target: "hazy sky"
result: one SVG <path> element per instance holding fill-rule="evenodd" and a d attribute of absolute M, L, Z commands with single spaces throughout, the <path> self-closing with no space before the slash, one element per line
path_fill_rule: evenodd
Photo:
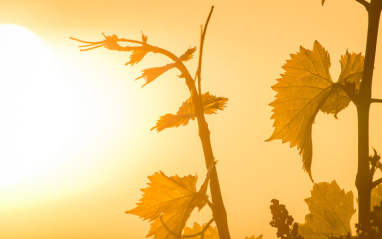
<path fill-rule="evenodd" d="M 303 200 L 310 196 L 312 184 L 308 176 L 302 169 L 302 162 L 297 150 L 280 141 L 264 142 L 273 132 L 270 103 L 276 94 L 271 88 L 283 72 L 281 67 L 300 46 L 311 49 L 316 39 L 328 50 L 331 57 L 331 73 L 333 80 L 337 80 L 340 70 L 339 58 L 346 52 L 364 52 L 367 26 L 367 15 L 364 7 L 354 0 L 327 0 L 323 8 L 320 0 L 227 1 L 199 0 L 195 1 L 115 0 L 102 1 L 94 0 L 0 0 L 0 24 L 14 24 L 26 28 L 40 39 L 51 56 L 48 61 L 56 68 L 47 75 L 45 65 L 38 65 L 39 53 L 27 50 L 36 46 L 26 40 L 12 46 L 17 59 L 14 68 L 15 74 L 32 65 L 38 69 L 11 84 L 12 76 L 1 74 L 4 70 L 0 64 L 1 93 L 7 92 L 10 98 L 2 97 L 8 107 L 0 119 L 0 124 L 16 129 L 22 141 L 1 132 L 0 151 L 9 151 L 8 144 L 15 144 L 15 153 L 1 154 L 0 164 L 5 165 L 10 161 L 28 165 L 34 170 L 13 169 L 12 174 L 19 175 L 17 181 L 0 186 L 0 238 L 14 239 L 83 238 L 145 238 L 150 224 L 124 212 L 134 207 L 148 181 L 147 177 L 160 170 L 169 175 L 197 175 L 203 180 L 206 171 L 196 123 L 158 133 L 150 130 L 161 115 L 177 112 L 178 108 L 189 96 L 188 89 L 176 70 L 171 70 L 142 89 L 143 80 L 134 81 L 145 68 L 166 65 L 170 60 L 158 55 L 147 55 L 141 63 L 132 67 L 123 65 L 129 60 L 129 53 L 111 51 L 101 48 L 87 52 L 79 52 L 78 43 L 68 37 L 97 41 L 103 39 L 102 33 L 140 40 L 141 31 L 148 36 L 148 43 L 167 49 L 178 55 L 199 44 L 200 26 L 204 23 L 212 5 L 215 7 L 205 40 L 202 79 L 202 89 L 212 94 L 229 98 L 227 108 L 216 115 L 207 116 L 224 200 L 226 206 L 232 239 L 263 234 L 265 238 L 276 238 L 276 230 L 270 227 L 270 201 L 275 198 L 285 205 L 297 222 L 303 222 L 308 209 Z M 319 112 L 313 127 L 313 157 L 312 174 L 316 182 L 336 180 L 341 187 L 356 193 L 354 182 L 356 171 L 357 136 L 355 107 L 351 105 L 338 115 L 339 120 Z M 370 138 L 371 146 L 382 152 L 382 146 L 381 105 L 372 105 Z M 382 98 L 381 51 L 378 47 L 377 52 L 373 97 Z M 29 110 L 19 123 L 5 119 L 15 117 L 11 107 L 15 100 Z M 202 215 L 191 218 L 189 222 L 206 223 L 210 218 L 210 211 L 203 210 Z M 193 75 L 198 60 L 194 59 L 186 63 Z M 6 49 L 6 34 L 0 30 L 2 49 Z"/>

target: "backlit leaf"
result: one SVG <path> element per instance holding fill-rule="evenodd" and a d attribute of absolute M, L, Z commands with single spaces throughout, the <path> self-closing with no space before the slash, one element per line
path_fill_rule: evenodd
<path fill-rule="evenodd" d="M 130 56 L 130 61 L 126 63 L 125 64 L 125 65 L 129 65 L 129 63 L 132 67 L 135 64 L 139 63 L 144 57 L 147 53 L 147 51 L 134 50 Z"/>
<path fill-rule="evenodd" d="M 363 56 L 349 53 L 342 57 L 341 62 L 342 71 L 338 82 L 334 84 L 330 75 L 329 70 L 331 64 L 329 55 L 319 42 L 315 41 L 313 51 L 300 47 L 300 52 L 291 55 L 291 59 L 287 61 L 283 68 L 286 71 L 272 88 L 277 91 L 276 100 L 270 104 L 273 108 L 273 114 L 271 118 L 274 119 L 274 132 L 268 140 L 281 139 L 283 143 L 290 142 L 291 147 L 297 146 L 300 155 L 302 155 L 303 167 L 307 172 L 311 178 L 312 144 L 312 125 L 319 110 L 324 112 L 334 114 L 334 117 L 349 104 L 350 99 L 343 89 L 349 84 L 359 84 L 363 68 Z"/>
<path fill-rule="evenodd" d="M 325 0 L 323 0 L 321 1 L 322 5 L 323 6 L 325 2 Z"/>
<path fill-rule="evenodd" d="M 167 128 L 173 127 L 177 127 L 181 125 L 187 125 L 190 119 L 193 120 L 195 119 L 195 109 L 192 102 L 191 97 L 183 103 L 176 114 L 168 114 L 161 116 L 156 125 L 151 130 L 155 129 L 159 132 Z M 226 103 L 229 99 L 222 97 L 217 97 L 206 92 L 202 95 L 204 114 L 211 114 L 216 113 L 217 110 L 222 110 L 226 107 Z"/>
<path fill-rule="evenodd" d="M 379 184 L 378 186 L 372 189 L 371 196 L 371 211 L 375 206 L 379 206 L 381 204 L 382 200 L 382 184 Z"/>
<path fill-rule="evenodd" d="M 299 225 L 299 234 L 305 238 L 303 239 L 326 239 L 330 236 L 345 236 L 351 233 L 350 221 L 354 213 L 355 214 L 353 193 L 350 191 L 346 193 L 343 189 L 341 190 L 335 180 L 331 183 L 324 182 L 322 183 L 314 184 L 313 189 L 311 192 L 311 197 L 304 200 L 309 207 L 310 213 L 305 216 L 305 223 Z"/>
<path fill-rule="evenodd" d="M 141 190 L 144 194 L 135 208 L 126 212 L 127 213 L 136 215 L 152 223 L 148 236 L 153 236 L 157 239 L 167 239 L 178 238 L 173 234 L 180 235 L 182 232 L 188 218 L 193 210 L 197 207 L 200 209 L 205 205 L 207 196 L 206 193 L 207 187 L 203 187 L 200 191 L 196 191 L 197 176 L 191 176 L 191 175 L 184 177 L 174 176 L 168 177 L 162 172 L 160 172 L 148 177 L 150 181 L 149 187 Z"/>
<path fill-rule="evenodd" d="M 139 50 L 134 50 L 130 56 L 130 61 L 125 64 L 125 65 L 129 65 L 129 63 L 132 67 L 135 64 L 139 63 L 145 56 L 147 53 L 147 51 Z M 143 46 L 148 43 L 147 42 L 148 36 L 147 36 L 142 33 L 142 38 Z"/>
<path fill-rule="evenodd" d="M 207 92 L 203 95 L 202 100 L 203 98 L 203 105 L 204 113 L 207 114 L 216 114 L 217 109 L 218 110 L 223 110 L 225 106 L 226 108 L 226 103 L 228 100 L 228 98 L 222 97 L 217 97 L 213 95 L 210 95 L 209 92 Z"/>
<path fill-rule="evenodd" d="M 179 58 L 180 61 L 187 61 L 193 58 L 193 54 L 196 50 L 196 47 L 192 48 L 190 48 L 181 56 Z"/>
<path fill-rule="evenodd" d="M 350 54 L 347 51 L 346 54 L 342 56 L 340 61 L 341 65 L 341 73 L 337 82 L 338 84 L 342 84 L 344 87 L 348 88 L 348 91 L 354 95 L 358 94 L 359 89 L 362 76 L 363 72 L 364 58 L 361 53 L 357 54 L 354 53 Z M 337 119 L 337 113 L 346 108 L 351 101 L 349 97 L 342 88 L 338 87 L 333 87 L 332 91 L 324 104 L 321 108 L 321 111 L 328 113 L 332 113 Z M 353 89 L 349 88 L 353 84 Z"/>
<path fill-rule="evenodd" d="M 342 83 L 346 82 L 353 83 L 360 83 L 361 78 L 362 78 L 364 63 L 364 57 L 360 52 L 359 54 L 351 53 L 346 52 L 346 54 L 342 56 L 340 61 L 341 65 L 341 73 L 339 78 L 338 83 Z"/>
<path fill-rule="evenodd" d="M 141 32 L 143 45 L 147 44 L 148 36 L 143 34 L 143 32 Z"/>
<path fill-rule="evenodd" d="M 255 237 L 254 235 L 250 237 L 246 237 L 245 239 L 261 239 L 264 237 L 261 235 L 257 237 Z"/>
<path fill-rule="evenodd" d="M 143 72 L 141 76 L 135 79 L 137 80 L 141 78 L 144 78 L 146 82 L 142 87 L 146 85 L 151 82 L 164 73 L 169 70 L 175 67 L 175 63 L 171 63 L 161 67 L 155 67 L 146 69 L 141 72 Z"/>
<path fill-rule="evenodd" d="M 207 224 L 203 224 L 203 226 L 201 226 L 197 223 L 194 223 L 193 227 L 192 228 L 188 227 L 185 227 L 184 232 L 184 236 L 189 235 L 193 235 L 201 232 L 206 225 Z M 204 239 L 219 239 L 219 237 L 218 232 L 216 227 L 209 226 L 207 230 L 204 233 Z M 199 239 L 203 238 L 199 235 L 195 237 L 191 237 L 194 239 Z"/>

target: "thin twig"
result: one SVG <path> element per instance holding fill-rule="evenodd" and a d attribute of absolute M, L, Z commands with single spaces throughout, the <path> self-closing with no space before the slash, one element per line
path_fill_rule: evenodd
<path fill-rule="evenodd" d="M 382 103 L 382 99 L 373 99 L 372 97 L 371 102 L 374 103 Z"/>
<path fill-rule="evenodd" d="M 382 178 L 378 178 L 380 179 L 374 181 L 372 184 L 372 188 L 376 187 L 377 186 L 382 183 Z"/>
<path fill-rule="evenodd" d="M 84 49 L 80 49 L 80 51 L 86 51 L 98 48 L 104 46 L 105 46 L 105 44 L 101 44 L 103 45 L 100 45 L 88 48 Z M 87 47 L 85 46 L 78 46 L 81 47 Z"/>
<path fill-rule="evenodd" d="M 123 42 L 128 42 L 133 43 L 140 44 L 144 45 L 145 43 L 141 41 L 129 39 L 121 38 L 120 38 L 116 41 Z"/>
<path fill-rule="evenodd" d="M 206 199 L 204 200 L 206 200 L 208 205 L 212 211 L 213 213 L 214 211 L 214 206 L 210 200 Z"/>
<path fill-rule="evenodd" d="M 208 25 L 210 19 L 214 8 L 214 6 L 212 6 L 210 12 L 206 21 L 205 26 L 202 33 L 200 42 L 199 59 L 197 71 L 196 77 L 198 80 L 198 93 L 200 98 L 202 97 L 201 86 L 201 79 L 202 61 L 202 55 L 203 51 L 204 43 L 206 32 Z"/>
<path fill-rule="evenodd" d="M 82 43 L 93 44 L 91 45 L 96 44 L 100 44 L 104 42 L 105 41 L 91 42 L 85 41 L 77 39 L 78 38 L 69 37 L 70 39 L 75 40 Z"/>
<path fill-rule="evenodd" d="M 370 3 L 364 0 L 355 0 L 358 2 L 363 5 L 366 9 L 367 10 L 368 10 Z"/>
<path fill-rule="evenodd" d="M 112 38 L 102 33 L 106 40 L 93 42 L 85 41 L 76 38 L 70 37 L 70 39 L 83 43 L 88 44 L 86 45 L 81 45 L 78 47 L 83 48 L 79 51 L 86 51 L 90 50 L 104 46 L 111 50 L 127 51 L 140 50 L 144 46 L 147 44 L 141 41 L 134 40 L 121 38 L 116 39 L 112 39 Z M 124 47 L 117 44 L 117 42 L 126 42 L 138 44 L 143 45 L 141 46 L 128 46 Z M 116 44 L 111 47 L 111 46 L 108 42 L 110 43 L 111 40 L 112 42 Z M 88 48 L 85 47 L 90 47 Z"/>

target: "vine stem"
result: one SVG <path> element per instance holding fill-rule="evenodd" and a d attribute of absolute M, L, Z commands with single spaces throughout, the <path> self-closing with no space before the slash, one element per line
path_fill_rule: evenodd
<path fill-rule="evenodd" d="M 88 42 L 72 38 L 72 39 L 89 45 L 80 46 L 82 51 L 88 50 L 103 46 L 110 50 L 125 51 L 134 51 L 136 50 L 161 54 L 168 57 L 177 64 L 173 65 L 182 73 L 180 77 L 185 79 L 185 82 L 191 94 L 191 99 L 195 109 L 195 116 L 198 122 L 199 136 L 201 141 L 207 170 L 211 168 L 215 163 L 210 136 L 210 132 L 204 114 L 202 98 L 202 92 L 198 92 L 195 82 L 188 70 L 183 63 L 178 57 L 169 51 L 149 44 L 146 42 L 127 39 L 120 39 L 115 36 L 108 37 L 104 35 L 106 39 L 104 41 L 94 42 Z M 219 236 L 222 239 L 231 239 L 228 226 L 227 214 L 224 206 L 216 167 L 212 167 L 210 174 L 210 187 L 212 202 L 213 217 L 217 227 Z M 117 42 L 126 42 L 138 44 L 140 46 L 120 46 Z M 214 7 L 212 7 L 206 24 L 207 25 L 212 13 Z M 205 31 L 203 32 L 201 41 L 204 41 Z M 90 47 L 87 50 L 86 47 Z"/>
<path fill-rule="evenodd" d="M 371 100 L 371 91 L 376 49 L 379 21 L 382 8 L 382 0 L 371 0 L 370 3 L 360 0 L 355 0 L 361 3 L 366 9 L 368 13 L 368 26 L 366 47 L 364 68 L 357 105 L 358 125 L 358 169 L 355 183 L 358 191 L 359 207 L 359 225 L 361 226 L 362 230 L 359 235 L 359 239 L 364 239 L 368 238 L 367 233 L 370 229 L 370 204 L 372 185 L 372 172 L 370 171 L 369 160 L 369 115 Z"/>
<path fill-rule="evenodd" d="M 190 75 L 187 70 L 186 79 L 186 83 L 190 90 L 192 101 L 194 105 L 195 109 L 195 115 L 197 119 L 199 130 L 199 136 L 202 144 L 205 161 L 207 169 L 209 169 L 211 165 L 215 163 L 215 159 L 213 154 L 209 128 L 204 115 L 202 98 L 201 95 L 203 93 L 196 91 L 195 81 L 193 81 Z M 227 216 L 223 201 L 216 167 L 213 167 L 211 172 L 210 181 L 210 186 L 213 208 L 213 214 L 220 238 L 225 239 L 231 239 L 229 231 Z M 214 7 L 212 7 L 206 23 L 205 29 L 203 32 L 201 41 L 204 41 L 205 31 L 210 18 Z M 198 70 L 199 78 L 201 68 Z"/>
<path fill-rule="evenodd" d="M 201 99 L 202 95 L 201 86 L 201 76 L 202 62 L 202 58 L 203 54 L 204 43 L 206 32 L 209 22 L 210 19 L 213 12 L 214 6 L 212 6 L 209 14 L 206 21 L 204 29 L 202 26 L 202 30 L 200 43 L 199 56 L 198 66 L 195 78 L 195 81 L 197 78 L 198 86 L 198 92 Z"/>
<path fill-rule="evenodd" d="M 183 77 L 185 78 L 186 84 L 191 94 L 191 99 L 195 108 L 195 115 L 197 119 L 199 131 L 199 135 L 202 145 L 205 160 L 206 168 L 209 169 L 213 163 L 215 165 L 215 158 L 214 158 L 208 125 L 206 121 L 203 109 L 203 104 L 202 100 L 197 91 L 195 83 L 189 72 L 182 62 L 178 62 L 180 63 L 175 66 L 182 72 Z M 210 188 L 213 207 L 213 215 L 218 231 L 220 238 L 225 239 L 231 239 L 229 231 L 227 215 L 224 205 L 221 192 L 216 166 L 212 168 L 210 176 Z M 171 53 L 175 58 L 169 57 L 176 62 L 178 58 Z M 212 6 L 209 17 L 213 10 Z"/>

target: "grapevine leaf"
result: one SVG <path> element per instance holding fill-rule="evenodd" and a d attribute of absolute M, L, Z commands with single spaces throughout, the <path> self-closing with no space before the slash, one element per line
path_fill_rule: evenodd
<path fill-rule="evenodd" d="M 313 51 L 300 47 L 300 52 L 291 55 L 291 59 L 287 61 L 283 68 L 285 72 L 278 81 L 272 88 L 277 92 L 276 99 L 269 105 L 273 107 L 273 114 L 271 118 L 274 119 L 274 132 L 268 140 L 281 139 L 283 143 L 290 142 L 291 147 L 297 146 L 300 155 L 302 155 L 303 167 L 312 179 L 311 171 L 312 153 L 312 125 L 319 110 L 324 112 L 334 114 L 334 117 L 349 104 L 350 99 L 343 89 L 348 84 L 358 84 L 363 68 L 363 57 L 359 54 L 347 54 L 341 58 L 342 73 L 337 83 L 333 83 L 329 72 L 330 64 L 330 56 L 317 40 L 315 41 Z"/>
<path fill-rule="evenodd" d="M 262 239 L 263 236 L 261 235 L 257 237 L 255 237 L 254 235 L 250 237 L 246 237 L 245 239 Z"/>
<path fill-rule="evenodd" d="M 185 227 L 183 236 L 192 235 L 200 233 L 206 225 L 207 224 L 203 224 L 203 226 L 201 226 L 197 223 L 194 223 L 193 227 L 192 228 L 188 227 Z M 207 230 L 204 233 L 204 239 L 219 239 L 219 237 L 218 232 L 216 227 L 209 226 Z M 199 235 L 195 237 L 191 237 L 194 239 L 199 239 L 203 238 Z"/>
<path fill-rule="evenodd" d="M 191 176 L 191 175 L 184 177 L 174 176 L 168 177 L 162 172 L 158 172 L 149 177 L 150 182 L 148 187 L 141 190 L 144 194 L 135 208 L 126 212 L 129 214 L 133 214 L 151 222 L 151 227 L 148 236 L 153 236 L 157 239 L 171 239 L 178 237 L 175 235 L 180 235 L 192 211 L 197 207 L 200 209 L 207 203 L 206 187 L 196 192 L 196 186 L 197 176 Z"/>
<path fill-rule="evenodd" d="M 130 56 L 130 61 L 126 63 L 125 64 L 125 65 L 129 65 L 129 63 L 132 67 L 135 64 L 139 63 L 144 57 L 147 53 L 147 51 L 135 50 L 134 50 Z"/>
<path fill-rule="evenodd" d="M 185 101 L 179 109 L 176 114 L 168 114 L 161 116 L 156 125 L 151 130 L 155 129 L 159 132 L 167 128 L 176 127 L 183 125 L 183 126 L 187 125 L 190 119 L 193 120 L 195 119 L 195 109 L 191 97 Z M 226 107 L 226 103 L 228 99 L 224 97 L 217 97 L 206 92 L 202 95 L 204 114 L 211 114 L 216 113 L 217 110 L 222 110 Z"/>
<path fill-rule="evenodd" d="M 326 50 L 316 41 L 312 52 L 300 46 L 300 52 L 291 55 L 291 59 L 283 66 L 285 73 L 272 88 L 277 91 L 276 100 L 269 105 L 274 106 L 272 119 L 275 119 L 274 124 L 275 129 L 272 135 L 268 140 L 281 139 L 283 143 L 290 141 L 291 147 L 297 146 L 299 152 L 303 159 L 303 166 L 311 178 L 312 142 L 311 138 L 312 126 L 316 115 L 318 111 L 330 94 L 333 83 L 329 74 L 330 58 Z"/>
<path fill-rule="evenodd" d="M 213 95 L 210 95 L 209 92 L 207 92 L 203 95 L 202 100 L 203 98 L 203 109 L 205 114 L 216 114 L 217 109 L 218 110 L 223 110 L 225 106 L 226 108 L 226 103 L 228 100 L 228 98 L 222 97 L 217 97 Z"/>
<path fill-rule="evenodd" d="M 361 53 L 357 54 L 354 53 L 350 54 L 347 51 L 346 54 L 342 56 L 340 61 L 341 65 L 341 73 L 337 82 L 339 84 L 343 85 L 352 96 L 354 96 L 358 93 L 363 72 L 364 58 Z M 347 107 L 351 100 L 345 91 L 340 87 L 334 87 L 331 93 L 324 104 L 321 108 L 322 112 L 334 114 L 335 118 L 337 118 L 337 113 Z"/>
<path fill-rule="evenodd" d="M 148 36 L 143 34 L 143 32 L 141 32 L 143 45 L 147 44 L 147 42 Z"/>
<path fill-rule="evenodd" d="M 125 64 L 125 65 L 129 65 L 129 63 L 132 67 L 135 64 L 139 63 L 145 56 L 148 52 L 147 51 L 139 50 L 134 50 L 130 56 L 130 61 Z M 142 41 L 144 47 L 147 43 L 148 36 L 147 36 L 142 33 L 141 32 L 142 36 Z"/>
<path fill-rule="evenodd" d="M 382 184 L 381 184 L 376 187 L 372 189 L 371 196 L 371 211 L 375 206 L 379 206 L 381 204 L 382 200 Z"/>
<path fill-rule="evenodd" d="M 346 54 L 342 56 L 340 61 L 341 65 L 341 73 L 339 78 L 338 83 L 342 83 L 342 84 L 346 82 L 352 83 L 356 83 L 360 84 L 360 81 L 362 77 L 364 64 L 364 57 L 360 52 L 359 54 L 351 53 L 346 52 Z M 359 85 L 357 89 L 358 91 L 359 89 Z"/>
<path fill-rule="evenodd" d="M 325 239 L 329 236 L 345 236 L 351 234 L 350 221 L 355 212 L 353 198 L 353 193 L 350 191 L 346 193 L 343 189 L 341 190 L 335 180 L 331 183 L 323 182 L 322 183 L 314 184 L 313 189 L 311 192 L 311 197 L 304 200 L 309 207 L 310 213 L 305 216 L 305 223 L 299 225 L 299 234 L 306 239 Z"/>
<path fill-rule="evenodd" d="M 135 79 L 137 80 L 141 78 L 144 78 L 146 82 L 145 83 L 142 87 L 146 85 L 151 82 L 164 73 L 169 70 L 175 67 L 175 63 L 171 63 L 161 67 L 155 67 L 146 69 L 141 72 L 143 72 L 141 76 Z"/>
<path fill-rule="evenodd" d="M 193 58 L 193 54 L 196 50 L 196 47 L 192 48 L 190 48 L 181 56 L 179 58 L 180 61 L 187 61 Z"/>

